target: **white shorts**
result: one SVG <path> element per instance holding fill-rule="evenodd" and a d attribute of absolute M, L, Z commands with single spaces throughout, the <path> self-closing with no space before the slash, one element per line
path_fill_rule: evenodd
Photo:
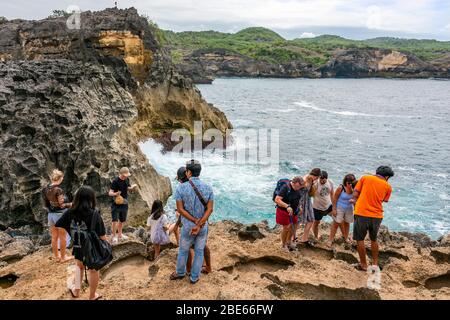
<path fill-rule="evenodd" d="M 333 217 L 333 219 L 336 223 L 340 223 L 339 224 L 343 222 L 352 223 L 354 222 L 354 218 L 353 207 L 351 208 L 345 209 L 338 207 L 336 211 L 336 217 Z"/>

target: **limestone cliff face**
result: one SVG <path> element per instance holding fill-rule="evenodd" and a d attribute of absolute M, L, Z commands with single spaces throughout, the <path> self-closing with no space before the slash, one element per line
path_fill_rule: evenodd
<path fill-rule="evenodd" d="M 132 182 L 139 184 L 139 192 L 131 197 L 130 222 L 142 222 L 148 213 L 148 206 L 157 198 L 165 200 L 171 193 L 169 180 L 159 175 L 149 164 L 136 144 L 149 138 L 164 139 L 166 148 L 172 147 L 166 137 L 177 127 L 193 130 L 193 120 L 202 120 L 204 128 L 217 128 L 224 131 L 231 126 L 224 114 L 206 102 L 192 83 L 174 70 L 168 55 L 158 42 L 146 20 L 140 17 L 135 9 L 109 9 L 99 12 L 86 12 L 81 14 L 81 30 L 67 29 L 65 18 L 55 18 L 38 21 L 15 20 L 0 25 L 0 110 L 2 152 L 0 166 L 0 229 L 33 224 L 42 225 L 45 219 L 40 198 L 40 190 L 47 180 L 49 171 L 56 167 L 66 172 L 64 187 L 70 197 L 81 184 L 89 184 L 95 188 L 104 216 L 108 221 L 110 198 L 106 195 L 111 180 L 121 166 L 129 166 L 133 173 Z"/>
<path fill-rule="evenodd" d="M 313 78 L 320 77 L 320 73 L 314 70 L 313 66 L 303 61 L 294 61 L 283 64 L 278 64 L 255 60 L 242 55 L 238 53 L 220 49 L 213 49 L 209 50 L 203 49 L 194 51 L 185 55 L 182 61 L 178 66 L 183 74 L 192 79 L 197 83 L 211 83 L 215 77 L 282 77 L 289 78 L 304 77 Z"/>
<path fill-rule="evenodd" d="M 429 63 L 427 63 L 414 56 L 396 51 L 388 50 L 362 49 L 354 49 L 352 50 L 340 50 L 336 52 L 334 56 L 321 70 L 323 77 L 385 77 L 408 78 L 450 77 L 450 70 L 442 70 Z"/>
<path fill-rule="evenodd" d="M 350 77 L 386 77 L 409 78 L 422 78 L 437 77 L 450 78 L 449 58 L 445 57 L 429 62 L 425 62 L 416 57 L 409 54 L 391 50 L 365 49 L 360 48 L 349 50 L 336 50 L 325 66 L 318 68 L 303 61 L 296 60 L 282 64 L 278 64 L 252 59 L 234 52 L 221 49 L 186 51 L 181 62 L 177 64 L 181 72 L 198 83 L 211 83 L 215 77 L 271 77 L 294 78 L 300 77 L 311 78 Z"/>

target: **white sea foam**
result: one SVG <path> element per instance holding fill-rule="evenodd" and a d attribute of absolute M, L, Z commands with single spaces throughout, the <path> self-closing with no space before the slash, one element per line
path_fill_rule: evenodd
<path fill-rule="evenodd" d="M 403 171 L 417 172 L 417 169 L 411 167 L 403 166 L 398 166 L 397 169 Z"/>
<path fill-rule="evenodd" d="M 226 159 L 222 151 L 214 153 L 208 150 L 201 151 L 186 155 L 170 152 L 162 153 L 162 146 L 151 139 L 139 145 L 144 154 L 146 154 L 150 162 L 160 174 L 170 177 L 174 188 L 178 185 L 174 178 L 179 167 L 184 166 L 186 161 L 192 158 L 198 159 L 202 165 L 202 179 L 212 184 L 216 198 L 216 213 L 214 219 L 221 218 L 230 218 L 229 214 L 242 214 L 242 212 L 232 211 L 231 201 L 242 203 L 239 207 L 250 208 L 264 208 L 268 211 L 272 210 L 270 193 L 274 183 L 279 178 L 275 172 L 268 172 L 265 167 L 254 164 L 237 164 L 231 159 Z M 172 198 L 168 205 L 168 209 L 173 209 L 174 203 Z"/>
<path fill-rule="evenodd" d="M 232 121 L 234 127 L 248 127 L 254 124 L 254 122 L 250 120 L 244 119 L 236 119 Z"/>
<path fill-rule="evenodd" d="M 449 201 L 450 199 L 450 195 L 446 193 L 441 193 L 440 195 L 439 193 L 439 198 L 442 200 Z"/>
<path fill-rule="evenodd" d="M 303 108 L 311 109 L 317 111 L 329 113 L 344 116 L 349 116 L 353 117 L 357 116 L 362 117 L 368 117 L 389 118 L 409 118 L 407 119 L 416 118 L 421 118 L 416 116 L 394 115 L 387 115 L 379 114 L 381 115 L 363 113 L 351 111 L 339 111 L 326 109 L 315 106 L 308 102 L 302 101 L 299 102 L 295 102 L 294 104 Z"/>
<path fill-rule="evenodd" d="M 264 111 L 279 113 L 288 113 L 296 111 L 296 109 L 290 108 L 285 109 L 279 108 L 281 109 L 277 109 L 269 108 L 271 109 L 267 109 Z"/>

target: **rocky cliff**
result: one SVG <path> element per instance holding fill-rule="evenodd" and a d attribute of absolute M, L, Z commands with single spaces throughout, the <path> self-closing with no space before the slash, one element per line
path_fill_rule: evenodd
<path fill-rule="evenodd" d="M 81 13 L 81 29 L 67 29 L 66 18 L 51 18 L 38 21 L 13 20 L 0 25 L 0 144 L 3 152 L 0 156 L 0 229 L 30 225 L 43 226 L 45 219 L 39 192 L 47 181 L 50 170 L 56 167 L 66 172 L 63 187 L 71 197 L 80 184 L 89 184 L 95 188 L 105 218 L 109 218 L 109 200 L 106 194 L 111 180 L 121 166 L 129 166 L 133 174 L 132 182 L 139 184 L 139 192 L 131 196 L 130 223 L 141 222 L 148 211 L 148 206 L 156 198 L 167 199 L 171 192 L 169 179 L 159 175 L 149 164 L 137 144 L 149 138 L 164 141 L 167 148 L 171 147 L 171 141 L 167 138 L 174 129 L 185 128 L 192 132 L 195 119 L 203 121 L 204 128 L 218 128 L 223 132 L 231 126 L 224 114 L 206 102 L 190 80 L 179 74 L 173 67 L 166 51 L 162 48 L 147 21 L 132 8 L 127 10 L 109 9 L 98 12 Z"/>
<path fill-rule="evenodd" d="M 253 59 L 232 51 L 221 49 L 200 49 L 184 55 L 181 62 L 177 65 L 180 69 L 181 73 L 190 78 L 197 83 L 211 83 L 215 77 L 267 77 L 290 78 L 304 77 L 309 78 L 316 78 L 321 76 L 320 72 L 315 70 L 313 66 L 303 61 L 294 61 L 287 63 L 279 64 Z"/>
<path fill-rule="evenodd" d="M 285 252 L 280 249 L 279 240 L 280 230 L 269 228 L 266 223 L 245 226 L 231 221 L 223 221 L 211 225 L 208 241 L 212 254 L 212 273 L 206 275 L 202 274 L 199 283 L 191 285 L 188 280 L 170 281 L 168 276 L 175 270 L 177 251 L 175 241 L 164 248 L 159 258 L 154 260 L 153 247 L 149 241 L 149 236 L 142 227 L 130 230 L 130 241 L 113 246 L 114 260 L 102 270 L 99 291 L 107 299 L 188 299 L 192 300 L 211 299 L 258 299 L 371 300 L 389 299 L 394 300 L 448 300 L 450 296 L 450 234 L 435 242 L 425 235 L 391 232 L 382 226 L 379 237 L 380 245 L 379 261 L 382 269 L 379 278 L 368 273 L 355 270 L 353 264 L 358 262 L 358 257 L 355 246 L 342 243 L 344 239 L 338 239 L 333 249 L 324 246 L 329 230 L 329 223 L 321 224 L 319 240 L 313 248 L 298 246 L 297 251 Z M 67 264 L 58 264 L 51 260 L 51 251 L 49 246 L 34 247 L 30 240 L 15 241 L 5 233 L 0 232 L 0 284 L 4 289 L 0 289 L 0 299 L 72 299 L 66 288 L 68 273 Z M 88 288 L 84 286 L 80 299 L 88 299 Z M 371 246 L 368 240 L 366 246 Z"/>
<path fill-rule="evenodd" d="M 210 83 L 216 77 L 271 77 L 294 78 L 302 77 L 313 78 L 346 77 L 350 78 L 371 77 L 414 78 L 429 78 L 433 77 L 444 78 L 450 78 L 449 58 L 445 57 L 426 62 L 411 54 L 387 49 L 373 49 L 359 48 L 357 49 L 339 49 L 334 51 L 328 61 L 324 66 L 317 67 L 302 60 L 294 60 L 284 63 L 276 63 L 253 59 L 235 52 L 223 49 L 213 49 L 185 50 L 181 60 L 177 65 L 181 72 L 198 83 Z"/>

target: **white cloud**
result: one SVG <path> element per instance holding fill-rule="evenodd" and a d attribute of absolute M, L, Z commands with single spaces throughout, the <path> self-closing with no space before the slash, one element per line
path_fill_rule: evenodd
<path fill-rule="evenodd" d="M 304 29 L 308 26 L 313 27 L 321 27 L 325 26 L 334 27 L 367 28 L 374 30 L 400 31 L 404 33 L 437 34 L 445 33 L 442 28 L 449 23 L 450 7 L 446 0 L 392 0 L 388 1 L 360 0 L 206 0 L 118 0 L 118 8 L 135 7 L 141 13 L 146 13 L 155 21 L 164 28 L 179 30 L 198 29 L 203 25 L 205 29 L 218 29 L 220 25 L 223 30 L 232 29 L 236 26 L 263 26 L 279 30 Z M 2 3 L 2 14 L 9 18 L 17 18 L 38 19 L 48 16 L 53 9 L 64 9 L 71 4 L 79 6 L 83 10 L 97 10 L 115 5 L 113 0 L 58 0 L 57 5 L 54 0 L 36 0 L 32 2 L 24 0 L 15 0 Z"/>
<path fill-rule="evenodd" d="M 382 13 L 380 7 L 374 5 L 367 8 L 367 12 L 368 16 L 366 24 L 367 28 L 372 29 L 381 29 L 382 25 Z"/>
<path fill-rule="evenodd" d="M 317 36 L 313 33 L 309 32 L 303 32 L 300 36 L 300 38 L 313 38 Z"/>

